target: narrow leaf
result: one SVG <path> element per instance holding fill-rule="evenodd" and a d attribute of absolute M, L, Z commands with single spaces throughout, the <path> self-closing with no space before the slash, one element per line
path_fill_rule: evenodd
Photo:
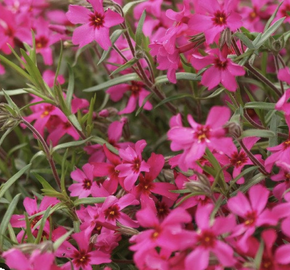
<path fill-rule="evenodd" d="M 275 103 L 261 102 L 249 102 L 245 104 L 244 108 L 260 109 L 267 110 L 274 110 L 275 108 L 276 103 L 275 105 Z"/>
<path fill-rule="evenodd" d="M 130 10 L 132 8 L 136 5 L 143 2 L 148 1 L 146 0 L 139 0 L 137 1 L 132 1 L 126 4 L 123 8 L 124 16 L 126 16 L 126 15 Z"/>
<path fill-rule="evenodd" d="M 273 131 L 269 130 L 252 129 L 248 129 L 248 130 L 243 131 L 241 135 L 241 138 L 248 137 L 255 137 L 268 138 L 275 137 L 275 133 Z"/>
<path fill-rule="evenodd" d="M 135 36 L 135 40 L 136 44 L 135 48 L 138 49 L 139 46 L 142 47 L 143 37 L 144 39 L 143 26 L 146 16 L 146 10 L 143 10 L 141 17 L 138 23 Z"/>
<path fill-rule="evenodd" d="M 180 99 L 185 98 L 192 98 L 194 97 L 190 94 L 178 94 L 180 95 L 176 95 L 166 98 L 156 105 L 154 108 L 155 109 L 164 104 L 168 102 L 169 102 Z"/>
<path fill-rule="evenodd" d="M 104 202 L 106 198 L 104 197 L 96 197 L 98 198 L 94 197 L 95 198 L 91 197 L 87 197 L 89 198 L 84 198 L 78 199 L 74 201 L 74 205 L 77 206 L 87 204 L 91 204 L 102 203 Z"/>

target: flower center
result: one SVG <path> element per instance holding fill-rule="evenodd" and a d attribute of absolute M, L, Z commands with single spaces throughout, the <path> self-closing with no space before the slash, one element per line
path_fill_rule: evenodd
<path fill-rule="evenodd" d="M 85 190 L 90 190 L 92 185 L 92 184 L 91 180 L 87 179 L 83 180 L 83 185 L 82 185 Z"/>
<path fill-rule="evenodd" d="M 129 86 L 129 90 L 131 91 L 133 95 L 138 95 L 141 90 L 141 86 L 140 83 L 132 81 L 131 84 L 131 86 Z"/>
<path fill-rule="evenodd" d="M 256 211 L 252 211 L 254 212 L 249 212 L 246 214 L 244 224 L 247 226 L 251 226 L 255 224 L 257 217 Z"/>
<path fill-rule="evenodd" d="M 140 178 L 139 181 L 139 185 L 137 187 L 138 191 L 148 195 L 150 194 L 152 189 L 153 189 L 155 185 L 154 184 L 151 180 Z"/>
<path fill-rule="evenodd" d="M 95 27 L 95 28 L 99 29 L 99 28 L 104 26 L 104 15 L 101 14 L 97 12 L 94 12 L 96 13 L 90 15 L 90 25 Z"/>
<path fill-rule="evenodd" d="M 47 47 L 48 41 L 48 40 L 45 36 L 41 36 L 35 40 L 36 48 L 39 49 Z"/>
<path fill-rule="evenodd" d="M 90 254 L 88 254 L 85 250 L 81 250 L 79 251 L 75 251 L 73 255 L 75 265 L 78 267 L 83 267 L 83 268 L 87 266 L 89 264 L 90 260 Z"/>
<path fill-rule="evenodd" d="M 216 240 L 216 235 L 211 231 L 210 231 L 204 230 L 206 231 L 202 231 L 200 235 L 198 236 L 198 240 L 200 243 L 200 245 L 206 248 L 213 248 L 215 246 Z"/>
<path fill-rule="evenodd" d="M 237 167 L 237 168 L 241 166 L 246 162 L 247 162 L 248 159 L 245 153 L 243 152 L 237 153 L 239 152 L 234 152 L 231 157 L 230 161 L 233 166 Z"/>
<path fill-rule="evenodd" d="M 120 217 L 120 213 L 119 209 L 120 209 L 118 205 L 114 205 L 108 208 L 104 211 L 105 215 L 108 220 L 115 220 L 119 218 Z"/>
<path fill-rule="evenodd" d="M 198 126 L 196 132 L 195 130 L 194 137 L 198 140 L 198 144 L 199 143 L 209 142 L 210 134 L 210 128 L 207 126 Z"/>
<path fill-rule="evenodd" d="M 136 157 L 133 162 L 132 167 L 132 169 L 134 173 L 138 173 L 140 168 L 141 162 L 139 158 L 140 157 Z"/>
<path fill-rule="evenodd" d="M 214 14 L 214 18 L 213 16 L 212 20 L 214 24 L 214 25 L 218 26 L 222 26 L 226 24 L 227 22 L 227 17 L 224 11 L 216 11 Z"/>
<path fill-rule="evenodd" d="M 222 61 L 218 58 L 217 57 L 214 61 L 214 66 L 220 70 L 225 70 L 227 66 L 228 62 L 228 60 Z"/>
<path fill-rule="evenodd" d="M 163 202 L 157 202 L 156 205 L 157 213 L 157 217 L 160 219 L 164 219 L 169 213 L 169 208 L 167 204 Z"/>
<path fill-rule="evenodd" d="M 55 107 L 52 105 L 48 105 L 44 107 L 44 111 L 41 115 L 41 118 L 43 118 L 49 115 L 51 111 L 52 112 L 53 111 Z"/>
<path fill-rule="evenodd" d="M 261 269 L 272 269 L 273 265 L 272 261 L 269 259 L 265 259 L 264 261 L 263 259 L 261 266 L 262 266 Z"/>
<path fill-rule="evenodd" d="M 35 228 L 34 227 L 37 223 L 42 217 L 41 215 L 39 216 L 34 217 L 30 224 L 31 229 Z M 35 212 L 34 214 L 36 214 Z"/>
<path fill-rule="evenodd" d="M 286 140 L 283 144 L 285 150 L 286 149 L 290 146 L 290 139 Z"/>

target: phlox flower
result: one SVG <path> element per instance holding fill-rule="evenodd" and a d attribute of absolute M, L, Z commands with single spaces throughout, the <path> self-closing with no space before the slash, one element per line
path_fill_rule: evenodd
<path fill-rule="evenodd" d="M 232 62 L 232 60 L 224 56 L 219 49 L 212 49 L 207 56 L 203 57 L 198 55 L 192 55 L 191 62 L 192 66 L 197 69 L 200 70 L 204 68 L 209 65 L 212 65 L 203 73 L 202 77 L 201 84 L 205 86 L 210 90 L 221 83 L 226 89 L 232 92 L 236 91 L 238 86 L 235 77 L 238 76 L 244 76 L 245 72 L 244 68 Z"/>
<path fill-rule="evenodd" d="M 92 193 L 98 197 L 107 196 L 108 192 L 104 189 L 103 188 L 99 188 L 94 180 L 93 172 L 94 168 L 91 164 L 85 164 L 82 168 L 82 170 L 78 169 L 78 168 L 74 171 L 71 174 L 71 178 L 77 182 L 77 183 L 72 184 L 68 189 L 71 193 L 70 195 L 74 197 L 74 196 L 78 196 L 79 198 L 83 198 L 87 197 L 92 194 Z"/>
<path fill-rule="evenodd" d="M 151 193 L 155 193 L 166 197 L 174 201 L 177 199 L 178 195 L 169 191 L 176 189 L 175 185 L 169 183 L 157 182 L 153 182 L 157 177 L 162 169 L 164 165 L 164 158 L 162 155 L 158 155 L 154 153 L 152 153 L 150 158 L 148 159 L 147 163 L 150 167 L 150 171 L 145 173 L 145 175 L 140 174 L 139 179 L 139 184 L 133 187 L 132 194 L 139 198 L 143 207 L 153 202 L 151 198 L 155 196 Z"/>
<path fill-rule="evenodd" d="M 28 197 L 25 198 L 23 202 L 24 207 L 29 217 L 43 211 L 46 211 L 49 206 L 53 206 L 60 202 L 56 198 L 44 196 L 39 206 L 37 204 L 37 200 L 36 198 L 32 199 Z M 26 226 L 25 216 L 24 215 L 20 215 L 16 214 L 18 215 L 12 215 L 10 222 L 13 228 L 25 228 Z M 37 232 L 35 226 L 37 223 L 42 217 L 42 215 L 38 215 L 33 218 L 29 218 L 30 222 L 30 226 L 32 231 L 32 233 L 37 235 Z M 48 238 L 49 230 L 49 221 L 47 220 L 44 227 L 43 234 L 47 236 Z M 16 236 L 19 242 L 24 234 L 24 231 L 22 231 Z"/>
<path fill-rule="evenodd" d="M 286 162 L 277 161 L 276 164 L 280 169 L 279 173 L 271 176 L 271 179 L 276 182 L 280 181 L 279 182 L 281 183 L 276 184 L 276 185 L 273 189 L 273 195 L 279 200 L 283 198 L 283 195 L 286 190 L 290 188 L 290 164 L 284 163 Z"/>
<path fill-rule="evenodd" d="M 147 12 L 158 18 L 160 16 L 161 12 L 161 6 L 163 1 L 161 0 L 151 0 L 138 4 L 134 9 L 134 17 L 135 19 L 139 19 L 141 16 L 143 11 L 146 10 L 146 12 Z"/>
<path fill-rule="evenodd" d="M 210 252 L 214 254 L 218 259 L 221 264 L 228 267 L 233 266 L 235 262 L 234 253 L 233 249 L 223 241 L 219 239 L 219 236 L 228 233 L 232 232 L 235 228 L 236 224 L 234 215 L 230 215 L 226 217 L 219 217 L 214 220 L 213 224 L 211 224 L 210 219 L 210 215 L 212 211 L 214 206 L 210 204 L 203 206 L 198 206 L 195 217 L 195 220 L 198 226 L 197 232 L 189 232 L 189 235 L 192 234 L 192 239 L 189 241 L 192 241 L 194 246 L 193 251 L 186 257 L 185 262 L 185 270 L 191 270 L 193 265 L 195 270 L 202 270 L 207 269 L 209 262 Z"/>
<path fill-rule="evenodd" d="M 234 1 L 230 0 L 224 0 L 223 4 L 221 4 L 216 0 L 199 0 L 198 4 L 200 8 L 197 13 L 193 15 L 188 24 L 190 28 L 199 32 L 204 32 L 207 44 L 213 43 L 217 35 L 222 32 L 226 28 L 230 28 L 231 31 L 235 31 L 242 26 L 242 20 L 241 22 L 242 17 L 234 11 Z"/>
<path fill-rule="evenodd" d="M 124 225 L 128 227 L 138 227 L 138 223 L 130 218 L 129 216 L 121 211 L 122 210 L 126 207 L 130 205 L 138 205 L 139 201 L 131 194 L 127 194 L 125 195 L 119 199 L 117 197 L 113 196 L 112 195 L 107 197 L 100 210 L 102 213 L 102 218 L 100 218 L 101 223 L 102 222 L 106 221 L 111 224 L 116 225 L 117 221 Z"/>
<path fill-rule="evenodd" d="M 130 97 L 127 105 L 124 109 L 119 112 L 120 116 L 122 114 L 127 114 L 132 113 L 136 108 L 137 104 L 137 100 L 138 102 L 139 107 L 141 107 L 145 98 L 150 94 L 150 92 L 144 89 L 144 84 L 140 82 L 135 81 L 131 81 L 131 85 L 125 84 L 118 84 L 120 85 L 110 87 L 107 91 L 107 92 L 110 96 L 111 99 L 115 102 L 121 100 L 123 96 L 126 92 L 130 92 Z M 150 110 L 153 108 L 152 104 L 148 101 L 146 101 L 143 107 L 146 110 Z"/>
<path fill-rule="evenodd" d="M 273 153 L 265 160 L 265 167 L 268 172 L 270 172 L 273 166 L 277 161 L 282 162 L 286 162 L 284 163 L 290 164 L 290 136 L 289 138 L 280 144 L 276 146 L 266 148 L 269 151 Z M 285 118 L 288 128 L 290 125 L 290 115 L 286 115 Z"/>
<path fill-rule="evenodd" d="M 74 30 L 72 40 L 73 44 L 79 45 L 80 48 L 86 45 L 95 40 L 100 46 L 102 49 L 107 50 L 111 45 L 111 41 L 109 35 L 109 29 L 114 26 L 122 23 L 124 20 L 121 15 L 109 9 L 106 11 L 104 11 L 103 4 L 103 0 L 90 0 L 91 5 L 92 5 L 94 12 L 92 12 L 88 9 L 82 6 L 72 5 L 69 6 L 69 10 L 67 13 L 67 17 L 70 22 L 74 24 L 83 24 Z"/>
<path fill-rule="evenodd" d="M 124 179 L 120 177 L 119 176 L 119 172 L 115 167 L 122 163 L 120 158 L 116 155 L 109 151 L 106 145 L 104 144 L 103 146 L 104 152 L 109 162 L 110 163 L 96 162 L 92 162 L 90 163 L 94 166 L 94 170 L 93 173 L 95 177 L 101 177 L 108 176 L 108 178 L 103 182 L 103 186 L 110 192 L 108 193 L 112 194 L 116 192 L 120 180 Z"/>
<path fill-rule="evenodd" d="M 240 192 L 234 197 L 229 199 L 227 205 L 230 211 L 235 214 L 244 219 L 243 223 L 236 226 L 235 233 L 231 236 L 237 236 L 242 235 L 242 237 L 238 240 L 237 244 L 241 250 L 246 252 L 249 248 L 246 242 L 249 237 L 254 233 L 256 228 L 262 225 L 276 225 L 278 221 L 278 217 L 272 212 L 269 209 L 265 208 L 267 204 L 269 195 L 270 192 L 264 187 L 260 185 L 254 185 L 249 191 L 249 200 L 244 194 Z"/>
<path fill-rule="evenodd" d="M 192 164 L 203 156 L 207 147 L 211 150 L 215 149 L 219 152 L 227 152 L 227 145 L 233 140 L 225 137 L 225 130 L 222 126 L 226 123 L 230 116 L 230 110 L 225 107 L 214 106 L 210 111 L 207 119 L 205 125 L 202 125 L 195 122 L 192 116 L 188 115 L 188 121 L 191 127 L 183 127 L 180 122 L 177 126 L 172 126 L 168 133 L 168 139 L 172 141 L 171 144 L 171 150 L 176 151 L 183 150 L 184 152 L 180 155 L 178 163 L 179 167 L 183 170 L 186 171 L 193 166 Z"/>
<path fill-rule="evenodd" d="M 15 248 L 14 248 L 7 251 L 2 254 L 3 258 L 5 258 L 6 262 L 6 263 L 11 269 L 20 270 L 37 270 L 41 269 L 46 270 L 60 270 L 60 268 L 54 265 L 54 260 L 55 258 L 53 254 L 48 252 L 44 253 L 39 250 L 34 250 L 31 256 L 27 256 L 24 254 L 19 250 Z"/>
<path fill-rule="evenodd" d="M 72 244 L 67 241 L 66 240 L 58 250 L 57 256 L 61 257 L 70 258 L 72 259 L 72 263 L 75 270 L 80 270 L 78 269 L 87 270 L 92 270 L 92 265 L 98 265 L 111 262 L 110 256 L 111 255 L 98 250 L 92 250 L 93 246 L 90 245 L 90 241 L 89 236 L 85 235 L 84 231 L 77 233 L 73 234 L 72 237 L 76 242 L 79 248 L 74 247 Z M 71 263 L 69 262 L 63 266 L 63 270 L 71 270 Z"/>
<path fill-rule="evenodd" d="M 131 147 L 130 146 L 125 149 L 121 149 L 119 150 L 119 154 L 121 158 L 123 161 L 123 163 L 119 165 L 114 168 L 119 172 L 118 176 L 120 177 L 124 177 L 124 186 L 126 190 L 131 190 L 138 177 L 141 171 L 142 172 L 148 172 L 150 168 L 150 166 L 143 160 L 142 159 L 142 152 L 144 148 L 145 148 L 147 144 L 145 140 L 140 140 L 136 142 L 135 146 L 135 150 Z"/>
<path fill-rule="evenodd" d="M 184 223 L 188 223 L 191 221 L 191 217 L 186 210 L 179 208 L 172 210 L 170 214 L 161 222 L 157 219 L 156 213 L 151 207 L 147 207 L 137 212 L 136 216 L 138 221 L 141 226 L 148 229 L 130 238 L 130 242 L 135 244 L 129 248 L 134 251 L 134 261 L 139 268 L 143 269 L 142 267 L 146 261 L 147 255 L 150 255 L 151 250 L 157 247 L 163 248 L 171 252 L 179 250 L 183 240 L 186 239 L 182 236 L 186 234 L 182 227 Z"/>

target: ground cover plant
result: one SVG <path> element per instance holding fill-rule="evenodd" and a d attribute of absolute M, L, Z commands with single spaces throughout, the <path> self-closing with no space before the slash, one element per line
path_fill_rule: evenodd
<path fill-rule="evenodd" d="M 290 115 L 290 62 L 290 0 L 195 0 L 175 1 L 149 0 L 145 1 L 107 0 L 2 0 L 0 4 L 0 129 L 0 262 L 15 270 L 112 270 L 123 269 L 159 270 L 252 269 L 275 270 L 290 269 L 290 139 L 289 135 Z"/>

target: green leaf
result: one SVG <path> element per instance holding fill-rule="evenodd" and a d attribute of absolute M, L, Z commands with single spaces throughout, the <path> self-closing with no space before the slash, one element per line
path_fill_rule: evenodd
<path fill-rule="evenodd" d="M 112 46 L 111 47 L 110 46 L 108 50 L 104 50 L 100 59 L 98 63 L 96 64 L 98 65 L 100 64 L 107 58 L 111 51 L 113 47 L 113 46 L 122 33 L 123 33 L 127 30 L 123 29 L 118 29 L 114 31 L 110 37 L 111 42 Z"/>
<path fill-rule="evenodd" d="M 164 99 L 153 108 L 155 109 L 164 104 L 168 102 L 169 102 L 180 99 L 185 98 L 192 98 L 194 97 L 190 94 L 177 94 L 179 95 L 175 95 Z"/>
<path fill-rule="evenodd" d="M 113 76 L 118 73 L 126 69 L 131 67 L 132 66 L 139 61 L 137 60 L 139 59 L 133 58 L 131 59 L 127 62 L 119 67 L 110 74 L 109 76 Z"/>
<path fill-rule="evenodd" d="M 215 97 L 222 93 L 222 92 L 226 90 L 224 87 L 221 87 L 219 88 L 209 95 L 205 97 L 195 97 L 195 99 L 204 100 L 210 99 Z"/>
<path fill-rule="evenodd" d="M 135 36 L 135 37 L 136 46 L 135 44 L 136 51 L 139 47 L 142 48 L 142 46 L 144 35 L 143 30 L 143 26 L 146 16 L 146 10 L 143 10 L 141 17 L 138 23 Z"/>
<path fill-rule="evenodd" d="M 181 190 L 170 190 L 170 192 L 180 194 L 190 193 L 190 190 L 188 189 L 183 189 Z"/>
<path fill-rule="evenodd" d="M 117 78 L 112 79 L 98 85 L 88 88 L 87 88 L 82 91 L 86 92 L 93 92 L 105 89 L 115 85 L 120 84 L 125 82 L 136 81 L 140 80 L 139 76 L 135 73 L 131 73 L 129 74 L 123 75 Z"/>
<path fill-rule="evenodd" d="M 260 39 L 258 41 L 254 40 L 253 43 L 256 49 L 260 48 L 267 40 L 282 24 L 285 19 L 285 17 L 278 20 L 272 25 L 262 34 Z"/>
<path fill-rule="evenodd" d="M 237 176 L 232 180 L 231 181 L 229 191 L 233 185 L 241 178 L 248 173 L 255 170 L 259 168 L 258 166 L 252 166 L 248 168 L 247 168 L 244 170 Z"/>
<path fill-rule="evenodd" d="M 29 243 L 30 243 L 34 242 L 35 238 L 32 233 L 31 228 L 31 226 L 28 215 L 25 211 L 24 213 L 26 226 L 26 230 L 25 230 L 27 237 Z"/>
<path fill-rule="evenodd" d="M 269 130 L 253 129 L 250 129 L 243 131 L 241 135 L 241 138 L 248 137 L 255 137 L 268 138 L 275 137 L 275 133 L 273 131 Z"/>
<path fill-rule="evenodd" d="M 123 8 L 124 16 L 126 16 L 126 15 L 130 10 L 132 8 L 136 5 L 143 2 L 148 1 L 146 0 L 139 0 L 137 1 L 131 1 L 124 6 Z"/>
<path fill-rule="evenodd" d="M 66 98 L 65 102 L 70 112 L 71 110 L 71 103 L 74 91 L 74 73 L 72 68 L 70 64 L 68 64 L 69 78 L 68 86 L 66 94 Z"/>
<path fill-rule="evenodd" d="M 57 66 L 56 72 L 55 73 L 54 82 L 53 86 L 55 87 L 56 84 L 57 86 L 58 82 L 58 77 L 62 61 L 63 55 L 63 45 L 61 41 L 60 44 L 60 52 L 58 61 Z"/>
<path fill-rule="evenodd" d="M 51 190 L 53 192 L 60 193 L 56 191 L 43 177 L 36 173 L 35 173 L 33 174 L 36 178 L 41 184 L 43 187 L 43 189 L 48 190 L 46 191 Z"/>
<path fill-rule="evenodd" d="M 16 71 L 22 76 L 27 79 L 31 82 L 33 81 L 32 77 L 26 72 L 21 68 L 19 67 L 15 64 L 9 60 L 5 57 L 1 55 L 0 54 L 0 59 L 2 62 L 3 63 L 9 66 Z"/>
<path fill-rule="evenodd" d="M 174 207 L 175 208 L 182 204 L 183 202 L 192 197 L 196 196 L 205 195 L 205 196 L 207 195 L 203 192 L 193 192 L 195 193 L 191 193 L 183 197 L 182 198 L 179 202 L 178 200 L 178 203 L 175 204 Z"/>
<path fill-rule="evenodd" d="M 39 221 L 35 224 L 34 229 L 37 227 L 39 222 L 40 222 L 40 225 L 38 231 L 37 238 L 35 240 L 35 244 L 39 244 L 41 240 L 45 223 L 50 214 L 51 206 L 49 206 L 46 210 L 43 216 L 40 221 Z"/>
<path fill-rule="evenodd" d="M 15 89 L 13 90 L 5 90 L 5 91 L 8 96 L 12 96 L 17 95 L 24 94 L 28 93 L 23 89 Z M 4 94 L 1 90 L 0 95 L 4 95 Z"/>
<path fill-rule="evenodd" d="M 254 259 L 254 263 L 255 269 L 260 269 L 260 268 L 262 261 L 264 250 L 264 241 L 262 241 L 264 240 L 260 241 L 260 243 L 258 251 L 256 254 L 255 258 Z"/>
<path fill-rule="evenodd" d="M 261 174 L 263 173 L 258 173 L 258 174 L 253 177 L 252 177 L 251 181 L 250 181 L 243 185 L 241 187 L 230 194 L 231 197 L 235 196 L 238 192 L 241 192 L 245 194 L 251 187 L 259 183 L 265 179 L 265 175 Z"/>
<path fill-rule="evenodd" d="M 256 109 L 271 110 L 275 110 L 275 105 L 276 105 L 275 103 L 261 102 L 250 102 L 246 103 L 244 107 L 245 109 L 249 108 Z"/>
<path fill-rule="evenodd" d="M 74 201 L 74 205 L 77 206 L 87 204 L 93 204 L 102 203 L 104 202 L 106 198 L 104 197 L 90 197 L 86 198 L 77 199 Z"/>
<path fill-rule="evenodd" d="M 79 57 L 83 52 L 89 48 L 93 47 L 94 46 L 96 45 L 94 43 L 90 43 L 88 44 L 83 47 L 79 48 L 75 54 L 74 63 L 73 61 L 72 67 L 74 67 L 77 63 L 77 61 Z"/>
<path fill-rule="evenodd" d="M 27 165 L 20 170 L 14 175 L 6 182 L 0 186 L 0 198 L 2 198 L 5 193 L 19 178 L 30 168 L 31 164 L 31 163 Z"/>
<path fill-rule="evenodd" d="M 5 213 L 4 217 L 2 219 L 0 229 L 0 249 L 3 250 L 2 248 L 3 244 L 3 238 L 6 233 L 8 225 L 10 221 L 10 219 L 12 215 L 13 214 L 16 207 L 21 194 L 17 194 L 13 199 L 9 205 L 9 206 L 6 212 Z"/>
<path fill-rule="evenodd" d="M 5 132 L 1 137 L 0 140 L 0 146 L 1 146 L 6 137 L 11 133 L 12 130 L 13 132 L 14 127 L 12 128 L 8 128 Z"/>
<path fill-rule="evenodd" d="M 68 118 L 75 128 L 76 128 L 80 131 L 82 131 L 82 128 L 79 122 L 78 121 L 78 120 L 74 114 L 70 114 L 72 115 L 67 116 Z"/>
<path fill-rule="evenodd" d="M 79 146 L 84 144 L 88 141 L 89 141 L 94 137 L 89 137 L 84 140 L 78 141 L 74 141 L 61 144 L 57 145 L 58 146 L 53 147 L 51 153 L 52 153 L 61 149 L 65 149 L 67 148 Z"/>
<path fill-rule="evenodd" d="M 201 77 L 199 75 L 191 73 L 183 72 L 178 72 L 180 73 L 176 73 L 176 79 L 179 80 L 185 80 L 196 81 L 200 81 Z M 167 75 L 161 75 L 163 76 L 156 77 L 155 81 L 155 85 L 156 85 L 164 83 L 168 83 L 169 81 L 167 77 Z"/>
<path fill-rule="evenodd" d="M 278 11 L 280 7 L 283 3 L 283 1 L 281 1 L 277 7 L 274 12 L 269 19 L 266 24 L 264 28 L 264 32 L 268 29 L 271 24 L 276 16 Z"/>
<path fill-rule="evenodd" d="M 239 38 L 249 49 L 255 49 L 255 47 L 252 42 L 247 36 L 240 32 L 237 32 L 233 35 Z"/>

